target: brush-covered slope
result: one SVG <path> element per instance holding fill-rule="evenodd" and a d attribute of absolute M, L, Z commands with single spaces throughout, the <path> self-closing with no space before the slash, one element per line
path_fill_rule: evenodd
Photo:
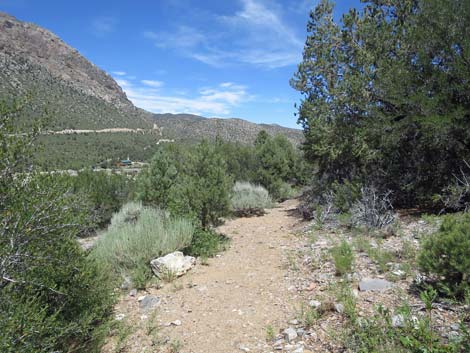
<path fill-rule="evenodd" d="M 278 125 L 260 124 L 251 123 L 245 120 L 232 118 L 230 119 L 208 118 L 204 118 L 200 116 L 187 114 L 154 114 L 153 117 L 157 125 L 161 128 L 162 132 L 166 137 L 188 142 L 200 140 L 203 138 L 212 139 L 219 137 L 227 141 L 249 144 L 253 143 L 258 133 L 263 130 L 272 135 L 281 134 L 287 137 L 293 144 L 297 145 L 302 141 L 303 135 L 301 130 L 286 128 Z"/>

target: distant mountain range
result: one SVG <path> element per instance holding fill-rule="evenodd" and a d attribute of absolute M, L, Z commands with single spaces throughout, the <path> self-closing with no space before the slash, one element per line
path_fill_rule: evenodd
<path fill-rule="evenodd" d="M 227 141 L 238 142 L 248 144 L 253 143 L 258 133 L 263 130 L 272 135 L 281 134 L 287 137 L 292 143 L 297 144 L 302 140 L 302 132 L 299 130 L 282 127 L 278 125 L 268 124 L 257 124 L 240 119 L 232 118 L 228 119 L 216 118 L 205 118 L 200 116 L 188 114 L 154 114 L 152 117 L 156 123 L 161 129 L 162 133 L 168 138 L 187 141 L 197 141 L 203 138 L 212 139 L 219 137 Z"/>
<path fill-rule="evenodd" d="M 118 132 L 119 136 L 103 138 L 103 133 L 99 138 L 77 135 L 71 136 L 55 135 L 42 138 L 47 150 L 43 154 L 42 163 L 60 164 L 77 158 L 77 145 L 81 154 L 94 154 L 92 160 L 82 161 L 85 165 L 90 162 L 96 163 L 97 158 L 110 159 L 125 155 L 132 150 L 133 158 L 146 159 L 160 139 L 173 139 L 177 141 L 192 142 L 205 138 L 211 139 L 217 136 L 229 141 L 244 143 L 252 143 L 259 131 L 265 130 L 270 134 L 283 134 L 296 145 L 302 138 L 302 131 L 275 125 L 256 124 L 240 119 L 209 119 L 198 116 L 185 114 L 154 114 L 135 107 L 115 80 L 108 74 L 90 62 L 75 49 L 69 46 L 53 33 L 34 24 L 23 22 L 7 14 L 0 12 L 0 98 L 5 99 L 23 98 L 27 103 L 21 122 L 27 123 L 47 110 L 51 118 L 49 130 L 94 130 L 118 128 L 149 130 L 143 139 L 130 132 Z M 60 157 L 50 151 L 60 147 L 64 156 Z M 104 153 L 100 156 L 90 149 L 98 149 Z M 74 145 L 74 151 L 66 149 L 70 145 Z M 68 138 L 75 143 L 66 143 Z M 126 146 L 127 141 L 134 146 Z M 81 162 L 73 166 L 81 166 Z M 104 149 L 103 140 L 107 145 Z"/>

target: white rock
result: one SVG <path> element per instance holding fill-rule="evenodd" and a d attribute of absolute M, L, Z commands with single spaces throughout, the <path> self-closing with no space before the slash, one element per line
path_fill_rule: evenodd
<path fill-rule="evenodd" d="M 402 314 L 397 314 L 392 317 L 392 327 L 395 328 L 401 328 L 405 326 L 405 322 L 404 317 Z"/>
<path fill-rule="evenodd" d="M 162 278 L 166 273 L 170 272 L 177 276 L 181 276 L 195 266 L 196 262 L 196 258 L 189 256 L 184 256 L 183 252 L 176 251 L 165 256 L 155 259 L 150 262 L 152 269 L 154 273 L 157 277 Z"/>
<path fill-rule="evenodd" d="M 176 321 L 171 322 L 171 325 L 177 326 L 181 326 L 182 324 L 183 323 L 179 320 L 174 320 Z"/>
<path fill-rule="evenodd" d="M 338 303 L 334 305 L 335 309 L 338 313 L 343 313 L 344 311 L 344 305 L 340 303 Z"/>
<path fill-rule="evenodd" d="M 295 329 L 291 327 L 289 327 L 283 331 L 284 335 L 284 339 L 285 338 L 288 343 L 289 341 L 289 343 L 293 341 L 298 337 L 297 333 Z"/>
<path fill-rule="evenodd" d="M 115 320 L 120 321 L 121 321 L 127 316 L 124 314 L 118 314 L 115 316 Z"/>
<path fill-rule="evenodd" d="M 321 305 L 321 302 L 316 300 L 311 300 L 309 303 L 310 306 L 316 309 L 319 309 Z"/>

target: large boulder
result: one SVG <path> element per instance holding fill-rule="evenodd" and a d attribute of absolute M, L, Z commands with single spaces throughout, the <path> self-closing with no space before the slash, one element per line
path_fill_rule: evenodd
<path fill-rule="evenodd" d="M 194 267 L 196 263 L 196 258 L 189 256 L 184 256 L 183 252 L 176 251 L 165 256 L 155 259 L 150 262 L 152 269 L 155 275 L 160 278 L 164 277 L 170 273 L 173 275 L 178 277 L 183 275 L 193 267 Z"/>

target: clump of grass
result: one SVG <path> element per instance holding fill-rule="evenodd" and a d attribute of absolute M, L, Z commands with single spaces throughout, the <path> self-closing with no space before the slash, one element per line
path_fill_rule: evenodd
<path fill-rule="evenodd" d="M 192 223 L 188 219 L 170 217 L 168 213 L 154 208 L 146 207 L 139 203 L 127 203 L 118 213 L 113 216 L 110 227 L 101 237 L 92 251 L 91 256 L 109 267 L 112 272 L 118 275 L 129 275 L 135 284 L 142 287 L 151 276 L 149 262 L 153 259 L 183 248 L 190 244 L 194 230 Z"/>
<path fill-rule="evenodd" d="M 309 328 L 313 327 L 313 326 L 317 321 L 320 318 L 321 314 L 318 310 L 304 303 L 302 303 L 298 312 L 297 317 L 304 327 Z"/>
<path fill-rule="evenodd" d="M 338 275 L 343 275 L 351 272 L 354 260 L 354 254 L 352 248 L 347 241 L 343 239 L 340 244 L 336 245 L 330 250 L 332 255 L 335 266 L 337 276 Z"/>
<path fill-rule="evenodd" d="M 273 206 L 273 202 L 268 192 L 264 187 L 246 182 L 237 182 L 233 188 L 233 194 L 231 200 L 231 207 L 235 214 L 243 216 L 246 216 L 258 214 L 262 214 L 265 208 L 270 208 Z"/>
<path fill-rule="evenodd" d="M 269 341 L 273 341 L 275 338 L 276 337 L 274 329 L 272 325 L 268 325 L 266 328 L 266 340 Z"/>

